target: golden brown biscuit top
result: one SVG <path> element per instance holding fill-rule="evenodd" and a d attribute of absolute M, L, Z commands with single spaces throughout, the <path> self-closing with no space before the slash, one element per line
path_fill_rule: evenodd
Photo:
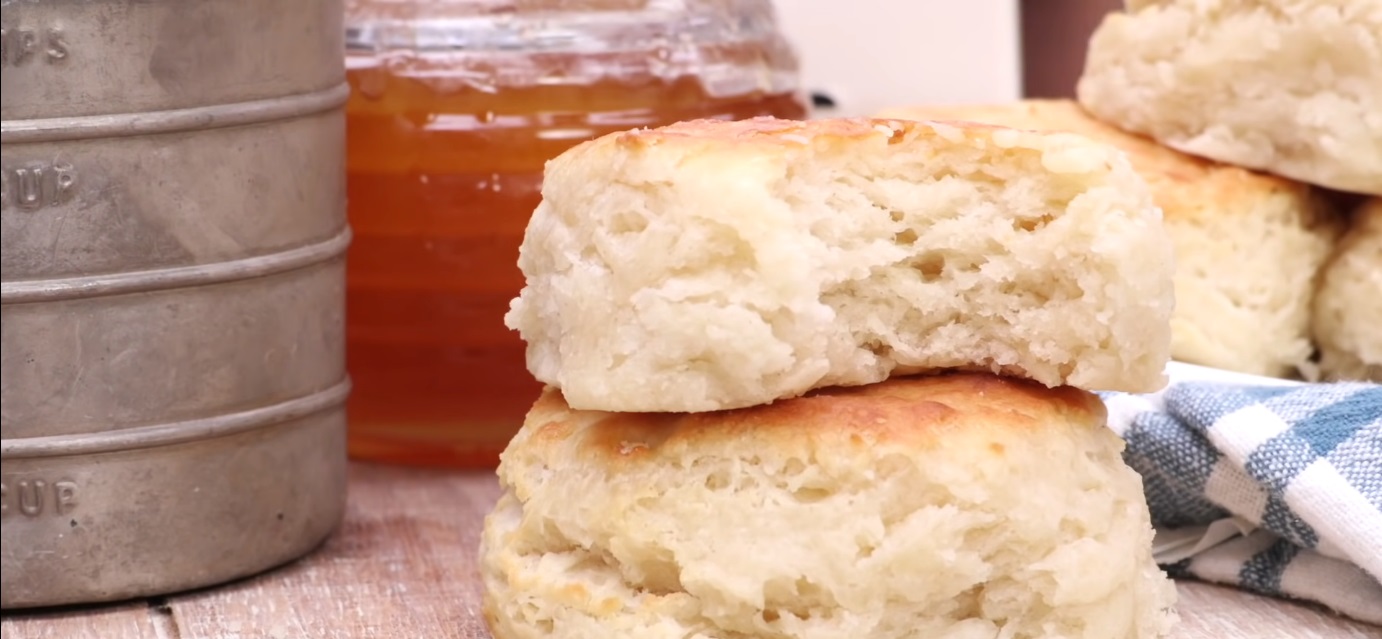
<path fill-rule="evenodd" d="M 982 135 L 1007 127 L 967 121 L 930 123 L 886 118 L 833 118 L 799 121 L 764 116 L 734 121 L 707 119 L 684 121 L 657 128 L 638 129 L 612 134 L 623 142 L 654 142 L 666 139 L 694 139 L 728 141 L 761 141 L 769 140 L 798 145 L 804 145 L 816 138 L 835 138 L 840 139 L 873 137 L 882 134 L 892 137 L 937 125 L 944 125 L 957 130 Z"/>
<path fill-rule="evenodd" d="M 940 118 L 926 121 L 880 118 L 835 118 L 800 121 L 778 119 L 767 116 L 735 121 L 707 119 L 684 121 L 661 127 L 615 132 L 581 143 L 549 161 L 546 167 L 548 178 L 585 163 L 603 164 L 650 152 L 671 152 L 682 157 L 721 158 L 740 160 L 762 157 L 788 157 L 799 151 L 856 152 L 872 157 L 879 156 L 872 145 L 899 145 L 909 151 L 961 147 L 987 152 L 1023 152 L 1055 156 L 1046 169 L 1061 173 L 1106 172 L 1114 162 L 1123 162 L 1113 146 L 1063 131 L 1034 131 L 996 124 Z M 927 151 L 911 155 L 912 160 L 925 159 Z"/>
<path fill-rule="evenodd" d="M 1310 187 L 1291 180 L 1197 157 L 1174 150 L 1146 137 L 1129 133 L 1094 118 L 1073 100 L 1055 99 L 1032 99 L 999 104 L 917 106 L 888 109 L 879 114 L 890 118 L 974 120 L 1027 130 L 1069 132 L 1111 145 L 1124 152 L 1133 166 L 1151 186 L 1158 202 L 1168 217 L 1193 217 L 1201 212 L 1217 214 L 1235 210 L 1250 214 L 1255 212 L 1251 206 L 1221 206 L 1224 202 L 1266 197 L 1280 193 L 1303 199 L 1310 198 Z"/>
<path fill-rule="evenodd" d="M 601 459 L 606 468 L 692 456 L 692 451 L 751 449 L 780 451 L 786 455 L 799 448 L 848 456 L 850 449 L 896 446 L 909 449 L 932 449 L 967 431 L 982 431 L 986 438 L 1002 439 L 1004 433 L 1050 428 L 1053 423 L 1072 428 L 1102 428 L 1106 418 L 1105 406 L 1095 395 L 1072 387 L 1049 388 L 1034 382 L 982 373 L 957 373 L 903 377 L 871 385 L 821 389 L 802 397 L 748 408 L 704 413 L 618 413 L 569 409 L 558 389 L 548 387 L 530 412 L 524 429 L 529 436 L 519 437 L 507 455 L 525 456 L 564 449 L 563 458 Z"/>
<path fill-rule="evenodd" d="M 891 144 L 905 140 L 933 140 L 939 143 L 984 145 L 990 143 L 1001 148 L 1019 147 L 1042 150 L 1058 142 L 1099 149 L 1099 145 L 1090 145 L 1086 137 L 1067 136 L 1063 131 L 1030 131 L 1002 125 L 961 120 L 948 121 L 942 118 L 925 121 L 881 118 L 837 118 L 796 121 L 765 116 L 735 121 L 704 119 L 684 121 L 656 128 L 635 129 L 613 133 L 582 143 L 560 156 L 557 160 L 611 147 L 620 151 L 631 151 L 653 147 L 677 145 L 696 149 L 755 150 L 806 148 L 815 145 L 851 144 L 881 138 Z"/>

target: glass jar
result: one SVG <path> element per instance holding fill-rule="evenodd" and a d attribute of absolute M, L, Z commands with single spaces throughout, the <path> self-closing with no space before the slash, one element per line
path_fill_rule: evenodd
<path fill-rule="evenodd" d="M 544 162 L 579 142 L 611 132 L 697 118 L 806 117 L 806 108 L 797 91 L 797 57 L 779 33 L 770 0 L 348 0 L 347 5 L 347 73 L 354 92 L 347 106 L 349 218 L 355 233 L 348 260 L 348 368 L 355 384 L 349 407 L 351 455 L 358 458 L 423 464 L 492 467 L 542 388 L 526 370 L 523 341 L 501 319 L 524 283 L 516 262 L 523 231 L 538 200 Z"/>

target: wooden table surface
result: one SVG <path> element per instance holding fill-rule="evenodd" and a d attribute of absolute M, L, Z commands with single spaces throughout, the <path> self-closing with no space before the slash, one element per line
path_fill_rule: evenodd
<path fill-rule="evenodd" d="M 300 561 L 259 576 L 208 590 L 140 602 L 71 610 L 6 613 L 0 623 L 0 635 L 5 639 L 414 639 L 489 638 L 478 611 L 480 596 L 475 557 L 481 519 L 498 495 L 492 474 L 352 464 L 350 506 L 343 527 L 319 550 Z M 1172 636 L 1179 639 L 1382 639 L 1382 628 L 1349 621 L 1311 607 L 1199 583 L 1180 582 L 1182 621 Z"/>

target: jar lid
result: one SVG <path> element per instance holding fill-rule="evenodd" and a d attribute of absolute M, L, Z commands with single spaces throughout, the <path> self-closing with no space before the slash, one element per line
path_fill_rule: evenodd
<path fill-rule="evenodd" d="M 798 62 L 794 53 L 779 31 L 772 0 L 347 0 L 345 43 L 352 67 L 379 62 L 399 74 L 418 76 L 484 76 L 483 81 L 504 86 L 535 84 L 580 84 L 602 79 L 653 77 L 668 79 L 697 75 L 711 95 L 736 95 L 758 90 L 779 94 L 796 90 Z"/>

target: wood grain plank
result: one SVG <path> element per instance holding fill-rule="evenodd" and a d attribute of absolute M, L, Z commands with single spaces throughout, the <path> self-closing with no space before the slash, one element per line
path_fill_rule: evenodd
<path fill-rule="evenodd" d="M 320 551 L 284 569 L 223 588 L 171 600 L 181 639 L 352 639 L 371 637 L 488 638 L 478 608 L 480 599 L 476 555 L 482 519 L 497 498 L 498 489 L 492 473 L 465 473 L 358 464 L 351 466 L 350 503 L 345 524 Z"/>
<path fill-rule="evenodd" d="M 67 612 L 4 616 L 3 639 L 356 639 L 371 637 L 426 637 L 430 639 L 489 639 L 479 613 L 480 591 L 476 570 L 476 550 L 482 519 L 499 493 L 492 474 L 354 464 L 351 470 L 350 504 L 345 524 L 322 549 L 294 564 L 245 581 L 170 598 L 171 615 L 151 611 L 144 605 Z M 1252 595 L 1234 589 L 1199 583 L 1181 582 L 1181 620 L 1171 639 L 1382 639 L 1382 628 L 1350 621 L 1311 606 Z"/>
<path fill-rule="evenodd" d="M 175 609 L 184 638 L 262 639 L 307 636 L 332 639 L 367 636 L 415 636 L 487 639 L 478 611 L 480 593 L 475 574 L 475 552 L 481 520 L 498 494 L 492 475 L 404 469 L 359 465 L 353 468 L 351 506 L 348 524 L 322 552 L 285 571 L 224 590 L 175 601 Z M 1182 583 L 1182 622 L 1172 636 L 1177 639 L 1273 639 L 1358 639 L 1379 637 L 1378 630 L 1308 607 L 1205 584 Z"/>
<path fill-rule="evenodd" d="M 1312 606 L 1254 595 L 1237 589 L 1202 583 L 1178 582 L 1180 623 L 1172 636 L 1177 639 L 1215 639 L 1239 637 L 1257 639 L 1382 639 L 1382 628 L 1347 619 Z"/>
<path fill-rule="evenodd" d="M 90 608 L 71 608 L 33 612 L 6 612 L 0 620 L 0 636 L 4 639 L 177 639 L 165 635 L 156 624 L 148 604 L 138 603 Z"/>

